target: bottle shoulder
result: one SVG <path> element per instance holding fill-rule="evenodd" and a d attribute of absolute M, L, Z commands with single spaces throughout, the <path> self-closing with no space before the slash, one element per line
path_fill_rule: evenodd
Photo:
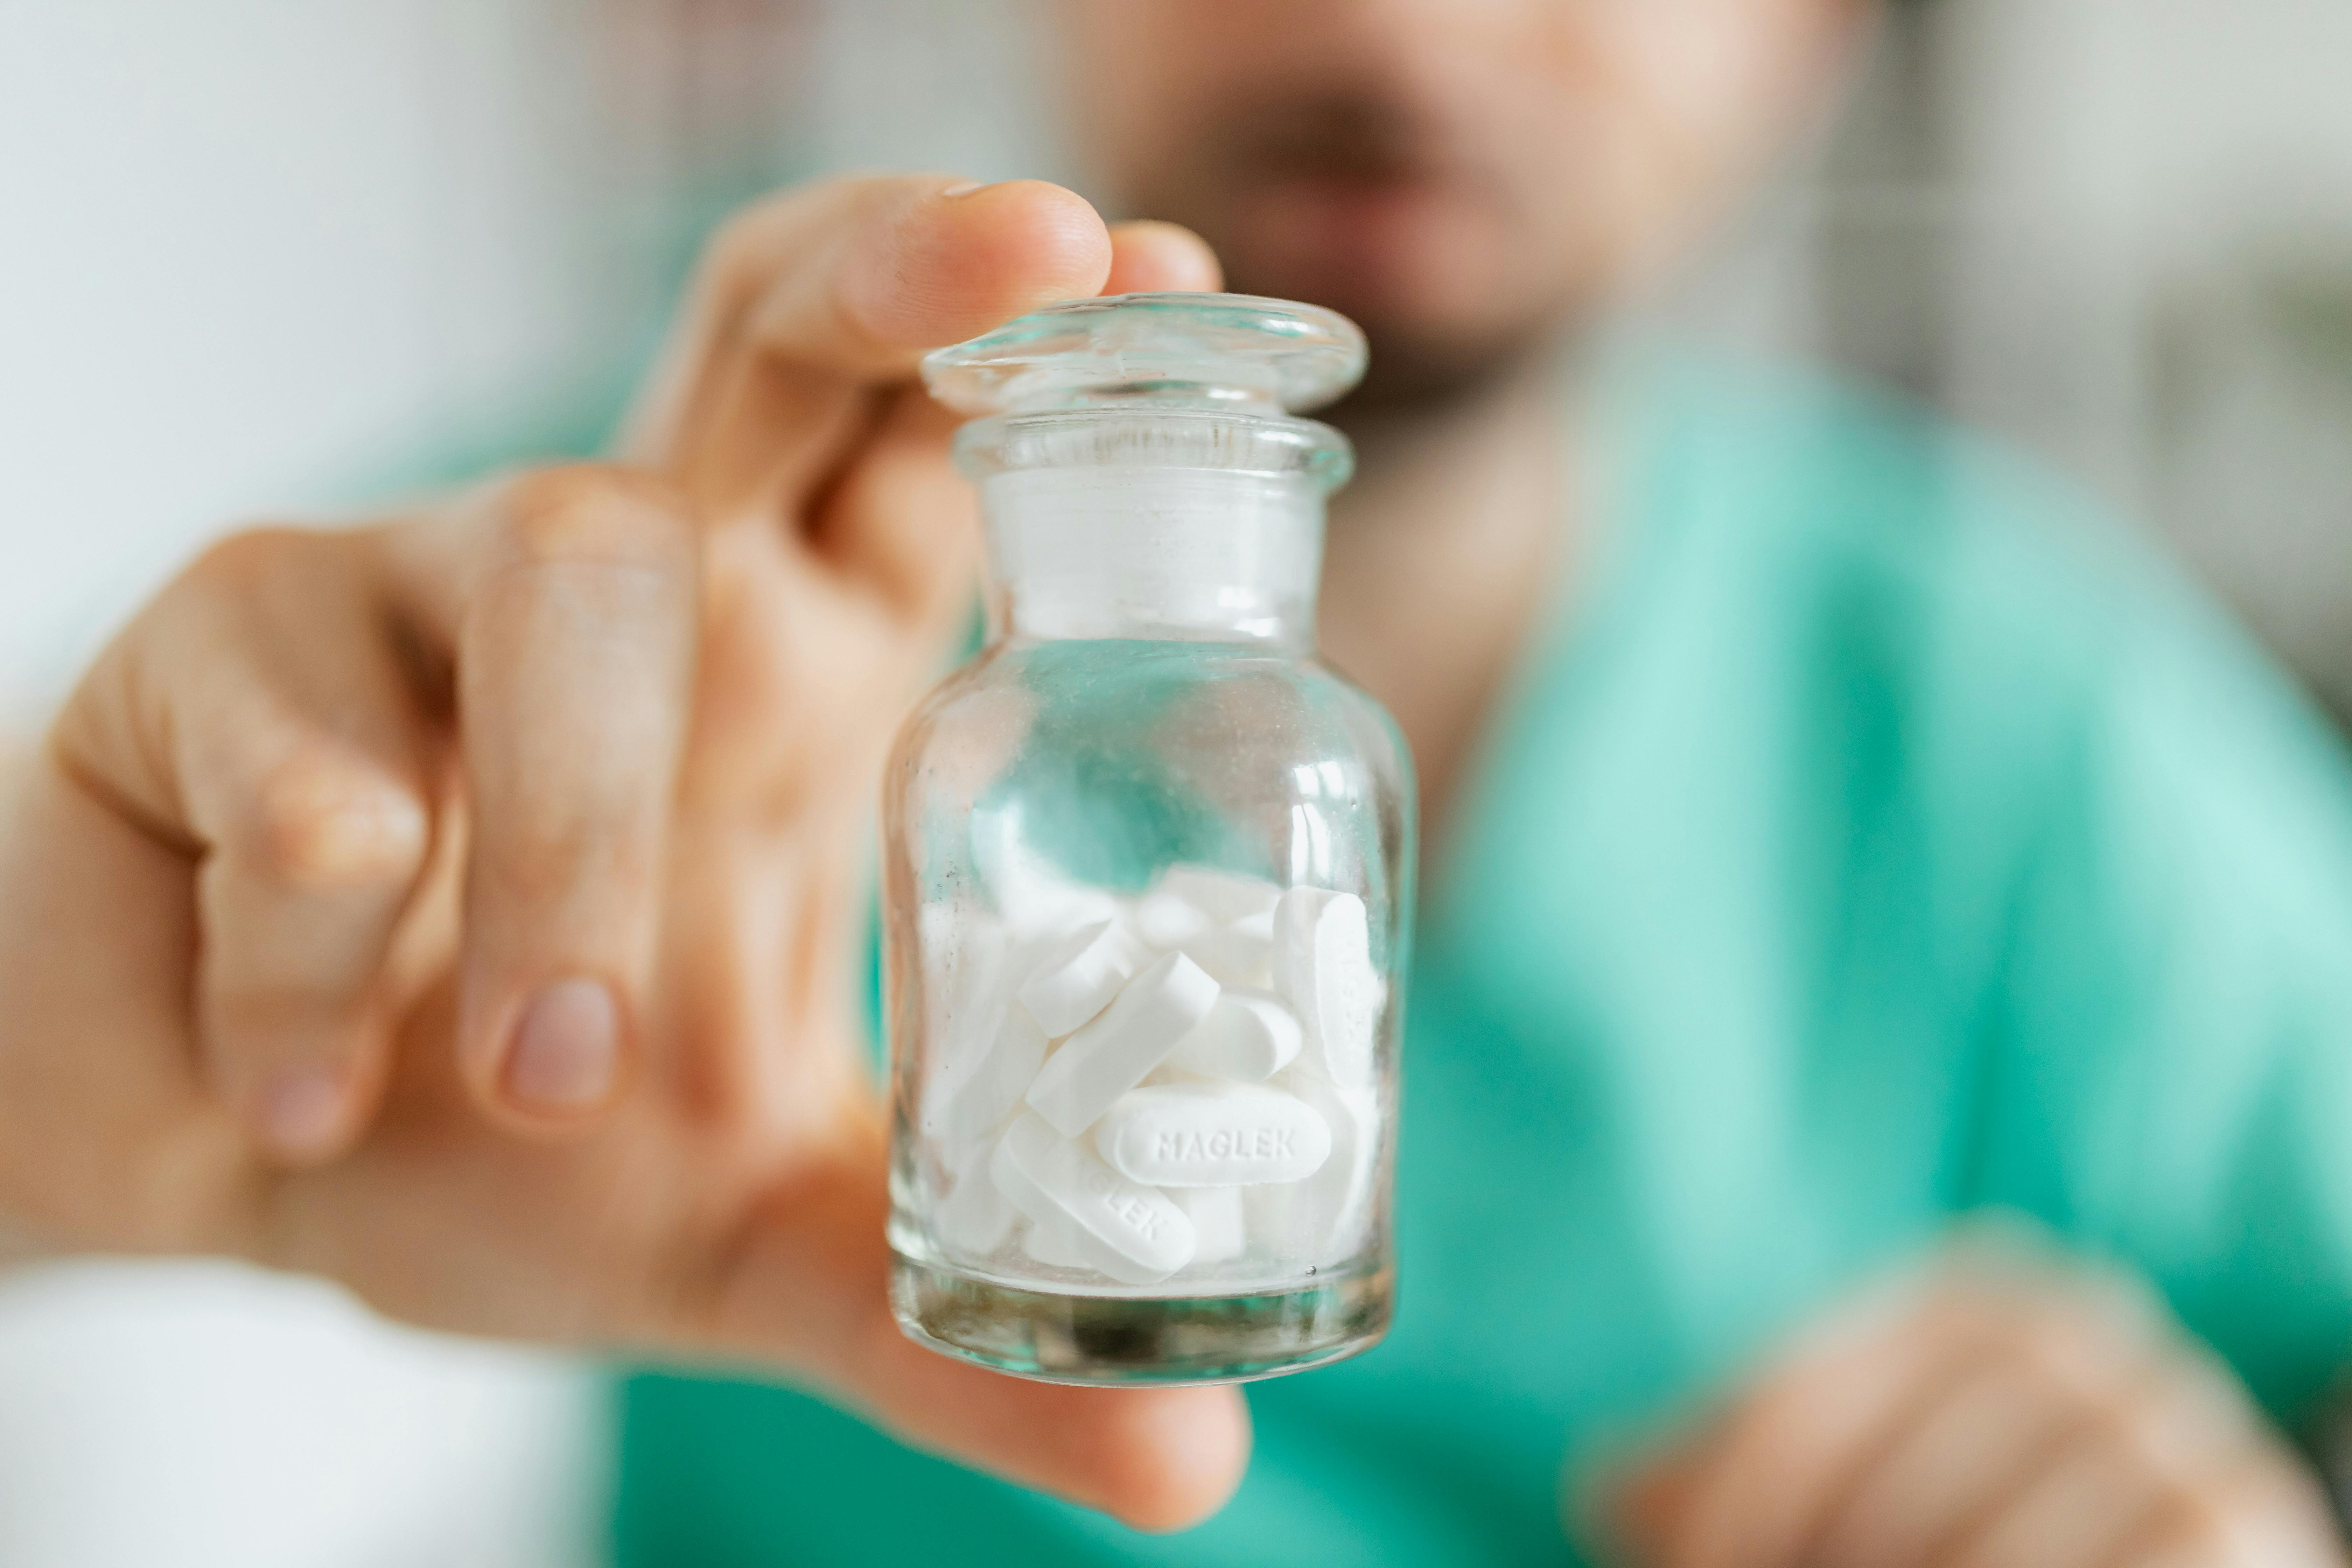
<path fill-rule="evenodd" d="M 1096 718 L 1127 722 L 1143 712 L 1163 714 L 1188 705 L 1245 710 L 1230 715 L 1286 724 L 1320 712 L 1341 715 L 1397 744 L 1394 721 L 1376 700 L 1347 676 L 1310 655 L 1254 644 L 1117 639 L 992 644 L 940 679 L 914 707 L 908 726 L 958 727 L 994 725 L 1014 720 Z"/>
<path fill-rule="evenodd" d="M 1342 759 L 1359 764 L 1385 789 L 1412 789 L 1412 765 L 1400 730 L 1383 707 L 1347 676 L 1301 650 L 1256 644 L 1119 639 L 1101 641 L 999 641 L 944 678 L 913 710 L 900 735 L 898 755 L 904 763 L 940 751 L 1076 754 L 1107 760 L 1123 752 L 1250 754 L 1272 764 L 1308 765 Z"/>

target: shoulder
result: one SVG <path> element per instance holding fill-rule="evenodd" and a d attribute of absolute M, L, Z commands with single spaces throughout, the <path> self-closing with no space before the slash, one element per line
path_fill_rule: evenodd
<path fill-rule="evenodd" d="M 1906 398 L 1811 368 L 1646 343 L 1629 353 L 1619 422 L 1628 437 L 1633 510 L 1669 543 L 1737 560 L 1790 592 L 1881 597 L 1962 617 L 1953 632 L 2002 627 L 2027 634 L 2045 660 L 2087 655 L 2096 639 L 2119 634 L 2133 600 L 2158 590 L 2161 572 L 2153 555 L 2084 496 L 2021 454 L 1958 428 Z"/>
<path fill-rule="evenodd" d="M 2139 751 L 2226 735 L 2251 760 L 2326 798 L 2352 824 L 2352 790 L 2339 738 L 2236 624 L 2138 531 L 2035 461 L 1997 442 L 1958 428 L 1906 399 L 1811 369 L 1649 346 L 1639 352 L 1624 426 L 1633 435 L 1633 509 L 1659 548 L 1743 575 L 1748 612 L 1833 663 L 1843 659 L 2018 746 Z"/>
<path fill-rule="evenodd" d="M 1739 655 L 1775 670 L 1769 689 L 1803 719 L 1802 740 L 1832 778 L 1857 778 L 1855 758 L 1875 758 L 1885 809 L 1903 814 L 1948 864 L 1970 859 L 1974 900 L 2004 900 L 2025 877 L 2061 880 L 2100 944 L 2135 946 L 2158 964 L 2217 923 L 2276 933 L 2272 956 L 2307 972 L 2324 947 L 2332 964 L 2352 972 L 2352 777 L 2340 736 L 2243 632 L 2140 533 L 2024 455 L 1955 427 L 1900 397 L 1800 368 L 1645 347 L 1633 362 L 1631 506 L 1660 581 L 1714 580 L 1714 605 L 1744 628 Z"/>
<path fill-rule="evenodd" d="M 1906 400 L 1811 370 L 1644 342 L 1624 352 L 1612 384 L 1623 572 L 1646 615 L 1706 638 L 1723 682 L 1777 732 L 1801 791 L 1835 791 L 1842 805 L 1817 830 L 1824 837 L 1899 831 L 1914 843 L 1971 846 L 1958 896 L 1980 927 L 2055 799 L 2074 785 L 2085 729 L 2129 642 L 2148 625 L 2192 618 L 2147 607 L 2175 599 L 2153 557 L 2087 501 L 2028 460 L 1950 426 Z"/>

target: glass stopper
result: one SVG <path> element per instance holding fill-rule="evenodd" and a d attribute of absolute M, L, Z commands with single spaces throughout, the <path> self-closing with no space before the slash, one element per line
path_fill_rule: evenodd
<path fill-rule="evenodd" d="M 933 352 L 922 362 L 925 384 L 938 400 L 967 416 L 1145 405 L 1211 407 L 1255 405 L 1299 413 L 1335 400 L 1360 381 L 1367 361 L 1363 335 L 1352 321 L 1329 310 L 1279 300 L 1224 293 L 1138 293 L 1062 301 L 1017 319 L 975 339 Z"/>

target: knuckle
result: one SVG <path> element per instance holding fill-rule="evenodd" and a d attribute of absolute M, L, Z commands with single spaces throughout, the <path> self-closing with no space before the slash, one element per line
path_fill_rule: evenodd
<path fill-rule="evenodd" d="M 147 830 L 178 843 L 188 837 L 178 823 L 184 810 L 172 742 L 179 709 L 191 693 L 218 687 L 215 661 L 189 653 L 250 640 L 254 628 L 268 622 L 278 604 L 291 593 L 315 598 L 327 576 L 346 568 L 351 535 L 338 531 L 274 525 L 242 528 L 213 541 L 175 573 L 99 655 L 63 704 L 47 736 L 50 756 L 82 785 L 137 818 Z"/>
<path fill-rule="evenodd" d="M 151 635 L 195 626 L 217 626 L 228 620 L 240 620 L 292 584 L 311 592 L 323 569 L 332 571 L 334 552 L 348 545 L 350 536 L 289 525 L 257 525 L 239 529 L 213 540 L 168 581 L 133 623 L 135 632 Z"/>
<path fill-rule="evenodd" d="M 774 280 L 790 236 L 827 214 L 845 215 L 903 181 L 899 175 L 841 174 L 782 190 L 736 209 L 716 227 L 703 247 L 698 268 L 702 292 L 723 310 L 738 310 L 758 297 Z"/>
<path fill-rule="evenodd" d="M 420 872 L 427 855 L 431 826 L 425 805 L 414 791 L 323 745 L 312 744 L 297 750 L 268 769 L 255 784 L 239 854 L 262 878 L 279 885 L 304 889 L 406 885 Z"/>
<path fill-rule="evenodd" d="M 305 602 L 351 583 L 353 574 L 363 571 L 370 542 L 363 529 L 268 524 L 242 528 L 213 541 L 169 583 L 142 619 L 177 624 L 236 622 L 289 602 Z"/>
<path fill-rule="evenodd" d="M 578 563 L 599 563 L 658 568 L 677 568 L 691 555 L 692 535 L 685 507 L 668 486 L 646 472 L 614 465 L 584 464 L 534 469 L 507 482 L 499 510 L 505 553 L 511 564 L 525 566 Z"/>
<path fill-rule="evenodd" d="M 602 829 L 578 820 L 545 821 L 527 816 L 503 826 L 497 840 L 484 844 L 482 870 L 498 894 L 513 906 L 543 908 L 570 901 L 585 887 L 640 889 L 650 883 L 656 871 L 653 855 L 636 824 L 608 824 Z"/>
<path fill-rule="evenodd" d="M 241 529 L 221 537 L 204 549 L 173 583 L 173 590 L 211 591 L 248 587 L 283 570 L 289 561 L 310 555 L 320 545 L 322 536 L 312 531 L 281 525 L 263 525 Z"/>
<path fill-rule="evenodd" d="M 793 198 L 784 196 L 756 203 L 734 212 L 718 226 L 704 246 L 698 267 L 706 289 L 722 302 L 740 301 L 757 289 L 765 278 L 772 244 L 770 237 L 780 203 Z"/>

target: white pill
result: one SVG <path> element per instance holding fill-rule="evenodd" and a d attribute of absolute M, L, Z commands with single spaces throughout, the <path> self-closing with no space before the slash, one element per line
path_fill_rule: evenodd
<path fill-rule="evenodd" d="M 1199 865 L 1181 864 L 1169 867 L 1155 880 L 1154 890 L 1185 901 L 1212 921 L 1223 924 L 1273 911 L 1283 889 L 1262 879 Z"/>
<path fill-rule="evenodd" d="M 1051 950 L 1019 990 L 1017 998 L 1050 1038 L 1058 1038 L 1073 1032 L 1103 1010 L 1148 955 L 1120 921 L 1113 919 L 1085 925 Z"/>
<path fill-rule="evenodd" d="M 974 1076 L 982 1059 L 996 1047 L 1007 1010 L 1016 1010 L 1015 992 L 1042 957 L 1056 950 L 1067 938 L 1069 927 L 1054 928 L 1044 933 L 1009 934 L 986 915 L 976 915 L 943 946 L 926 953 L 927 973 L 935 962 L 941 972 L 934 989 L 945 994 L 942 1007 L 924 1019 L 929 1049 L 922 1125 L 930 1131 L 950 1102 Z"/>
<path fill-rule="evenodd" d="M 1026 1102 L 1066 1138 L 1077 1135 L 1165 1059 L 1176 1044 L 1208 1015 L 1220 994 L 1217 984 L 1181 952 L 1166 955 L 1133 977 L 1098 1016 L 1071 1036 L 1045 1061 L 1026 1091 Z"/>
<path fill-rule="evenodd" d="M 1245 1204 L 1253 1242 L 1299 1267 L 1322 1266 L 1345 1260 L 1360 1248 L 1371 1215 L 1375 1174 L 1382 1146 L 1380 1102 L 1375 1089 L 1337 1087 L 1312 1074 L 1295 1069 L 1284 1075 L 1283 1085 L 1316 1110 L 1329 1131 L 1332 1151 L 1321 1168 L 1303 1182 L 1245 1188 Z"/>
<path fill-rule="evenodd" d="M 1096 1254 L 1082 1245 L 1075 1221 L 1063 1215 L 1056 1223 L 1032 1220 L 1023 1238 L 1023 1248 L 1034 1261 L 1049 1267 L 1077 1269 L 1092 1268 Z"/>
<path fill-rule="evenodd" d="M 1137 901 L 1130 917 L 1134 932 L 1146 943 L 1161 952 L 1182 946 L 1216 924 L 1213 918 L 1177 894 L 1157 887 Z"/>
<path fill-rule="evenodd" d="M 1336 1084 L 1349 1088 L 1363 1087 L 1371 1078 L 1373 1033 L 1381 1004 L 1381 985 L 1370 962 L 1367 910 L 1361 899 L 1351 893 L 1297 886 L 1284 892 L 1274 917 L 1274 966 L 1276 985 L 1297 1014 L 1304 1036 L 1303 1062 Z"/>
<path fill-rule="evenodd" d="M 1251 1084 L 1196 1083 L 1140 1088 L 1123 1096 L 1103 1118 L 1096 1131 L 1096 1148 L 1116 1171 L 1141 1184 L 1173 1187 L 1222 1186 L 1294 1182 L 1310 1175 L 1324 1164 L 1332 1146 L 1331 1132 L 1316 1110 L 1294 1095 Z"/>
<path fill-rule="evenodd" d="M 1183 950 L 1223 984 L 1264 990 L 1272 984 L 1273 918 L 1271 912 L 1202 930 L 1181 943 Z"/>
<path fill-rule="evenodd" d="M 1207 1016 L 1181 1041 L 1167 1059 L 1169 1066 L 1209 1077 L 1258 1083 L 1282 1069 L 1298 1054 L 1303 1036 L 1298 1023 L 1279 998 L 1266 992 L 1226 987 Z"/>
<path fill-rule="evenodd" d="M 1128 1180 L 1104 1163 L 1090 1149 L 1061 1137 L 1038 1115 L 1024 1115 L 1013 1123 L 999 1144 L 991 1167 L 1002 1192 L 1026 1209 L 1022 1197 L 1042 1198 L 1074 1219 L 1081 1230 L 1108 1249 L 1095 1266 L 1123 1284 L 1157 1284 L 1185 1265 L 1192 1256 L 1196 1239 L 1191 1219 L 1160 1191 Z"/>
<path fill-rule="evenodd" d="M 965 1053 L 984 1051 L 994 1038 L 994 1014 L 1010 998 L 1004 937 L 983 915 L 960 924 L 954 907 L 934 903 L 921 910 L 918 960 L 920 964 L 925 1011 L 921 1022 L 929 1053 L 925 1084 L 926 1101 L 946 1098 L 939 1084 L 957 1072 L 950 1065 Z"/>
<path fill-rule="evenodd" d="M 1075 1217 L 1024 1173 L 1000 1139 L 988 1163 L 987 1173 L 992 1184 L 1019 1214 L 1027 1217 L 1029 1228 L 1023 1246 L 1033 1258 L 1054 1267 L 1089 1269 L 1120 1279 L 1136 1271 L 1133 1263 L 1082 1228 Z"/>
<path fill-rule="evenodd" d="M 1247 1245 L 1243 1189 L 1233 1187 L 1172 1188 L 1168 1194 L 1194 1224 L 1196 1242 L 1192 1263 L 1201 1264 L 1223 1261 L 1242 1254 Z"/>
<path fill-rule="evenodd" d="M 994 1034 L 979 1048 L 961 1043 L 943 1056 L 926 1100 L 921 1131 L 945 1146 L 947 1159 L 962 1164 L 964 1151 L 987 1136 L 1020 1101 L 1045 1060 L 1048 1043 L 1043 1031 L 1024 1009 L 1001 997 L 996 1005 Z"/>
<path fill-rule="evenodd" d="M 993 1251 L 1003 1243 L 1019 1214 L 991 1177 L 983 1161 L 962 1173 L 945 1199 L 933 1207 L 937 1238 L 951 1253 L 979 1258 Z"/>

